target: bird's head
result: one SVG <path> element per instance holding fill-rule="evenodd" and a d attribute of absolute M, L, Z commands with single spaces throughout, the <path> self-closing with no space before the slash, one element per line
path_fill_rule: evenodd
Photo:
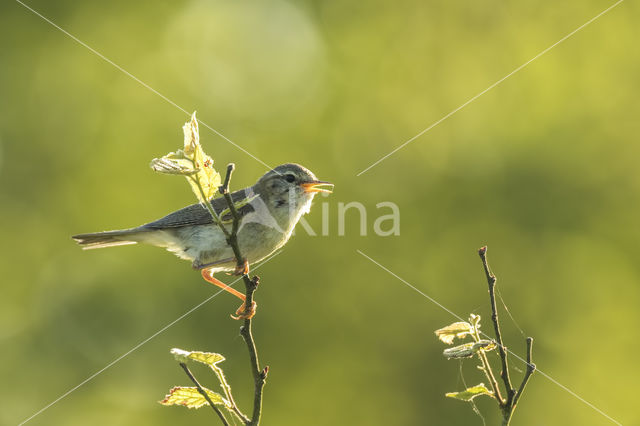
<path fill-rule="evenodd" d="M 297 222 L 301 214 L 308 212 L 312 199 L 317 192 L 332 193 L 333 184 L 318 180 L 311 171 L 300 165 L 291 163 L 287 163 L 274 168 L 261 177 L 255 186 L 255 192 L 259 194 L 277 220 L 286 214 Z"/>

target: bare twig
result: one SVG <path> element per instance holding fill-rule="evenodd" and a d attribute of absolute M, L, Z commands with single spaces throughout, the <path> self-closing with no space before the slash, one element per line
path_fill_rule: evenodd
<path fill-rule="evenodd" d="M 512 415 L 523 392 L 530 378 L 535 371 L 536 367 L 534 363 L 532 363 L 532 350 L 533 338 L 528 336 L 526 340 L 527 348 L 527 356 L 526 360 L 527 362 L 527 368 L 525 374 L 518 390 L 513 400 L 510 413 L 510 417 Z"/>
<path fill-rule="evenodd" d="M 185 363 L 181 362 L 180 361 L 180 365 L 183 369 L 187 375 L 194 384 L 199 392 L 205 399 L 211 407 L 219 417 L 225 426 L 229 426 L 228 422 L 221 410 L 213 403 L 208 394 L 200 384 L 195 377 L 191 372 Z"/>
<path fill-rule="evenodd" d="M 250 357 L 251 368 L 254 379 L 254 400 L 253 411 L 251 419 L 244 424 L 251 425 L 258 425 L 260 421 L 262 405 L 262 395 L 264 386 L 268 372 L 268 365 L 261 370 L 255 342 L 253 338 L 251 326 L 252 322 L 251 318 L 245 318 L 243 326 L 240 329 L 240 333 L 247 346 Z M 231 232 L 227 234 L 227 241 L 234 253 L 238 269 L 245 267 L 246 259 L 242 256 L 237 239 L 237 233 L 239 228 L 240 216 L 236 208 L 228 189 L 235 165 L 232 163 L 227 166 L 227 171 L 223 185 L 218 189 L 227 202 L 233 220 Z M 259 280 L 257 276 L 250 278 L 248 274 L 244 273 L 242 278 L 246 288 L 245 314 L 250 310 L 253 304 L 253 295 L 258 286 Z M 219 226 L 224 227 L 220 221 Z"/>
<path fill-rule="evenodd" d="M 241 254 L 237 240 L 237 233 L 239 228 L 240 216 L 236 208 L 228 189 L 232 174 L 235 168 L 235 163 L 230 163 L 227 167 L 227 172 L 223 184 L 219 189 L 220 194 L 222 194 L 226 201 L 230 211 L 233 220 L 232 223 L 232 229 L 229 234 L 228 230 L 225 234 L 227 238 L 227 242 L 231 247 L 234 253 L 238 268 L 243 268 L 245 260 Z M 244 273 L 245 286 L 247 286 L 247 280 L 250 278 Z M 226 230 L 224 226 L 220 221 L 220 227 Z"/>
<path fill-rule="evenodd" d="M 518 402 L 528 382 L 536 367 L 531 361 L 532 355 L 532 348 L 533 338 L 529 337 L 526 339 L 527 349 L 527 369 L 521 385 L 517 391 L 513 388 L 509 372 L 506 347 L 504 346 L 501 333 L 495 295 L 495 287 L 497 279 L 490 269 L 487 259 L 487 247 L 485 246 L 478 251 L 481 258 L 488 283 L 492 314 L 492 320 L 496 337 L 496 341 L 501 361 L 502 369 L 501 374 L 507 394 L 506 401 L 498 397 L 498 401 L 503 414 L 503 426 L 508 426 Z M 480 353 L 482 359 L 482 350 Z M 482 360 L 484 365 L 486 361 Z M 489 366 L 489 372 L 492 372 Z"/>
<path fill-rule="evenodd" d="M 490 269 L 488 264 L 486 255 L 487 251 L 487 247 L 485 246 L 478 250 L 481 258 L 487 279 L 492 312 L 492 320 L 494 327 L 498 349 L 502 365 L 501 376 L 504 382 L 507 395 L 506 401 L 500 405 L 507 406 L 511 406 L 515 393 L 515 391 L 512 385 L 509 373 L 508 362 L 507 358 L 508 354 L 502 340 L 495 295 L 495 287 L 497 279 Z"/>

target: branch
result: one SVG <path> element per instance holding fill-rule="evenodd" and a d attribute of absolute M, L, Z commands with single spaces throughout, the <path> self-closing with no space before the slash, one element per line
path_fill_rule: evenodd
<path fill-rule="evenodd" d="M 513 400 L 512 407 L 512 411 L 515 410 L 517 404 L 530 378 L 536 369 L 536 365 L 532 361 L 532 348 L 533 338 L 529 336 L 526 340 L 527 348 L 527 369 L 524 376 L 519 388 Z"/>
<path fill-rule="evenodd" d="M 478 251 L 481 258 L 488 283 L 492 314 L 492 320 L 494 327 L 496 338 L 498 348 L 502 366 L 501 376 L 504 382 L 507 395 L 507 401 L 501 404 L 503 410 L 506 408 L 511 407 L 515 393 L 511 381 L 508 367 L 507 352 L 502 340 L 502 337 L 499 322 L 495 294 L 496 277 L 490 270 L 486 257 L 487 247 L 485 246 Z"/>
<path fill-rule="evenodd" d="M 232 225 L 232 229 L 230 233 L 226 232 L 227 242 L 231 247 L 234 253 L 238 268 L 243 268 L 245 260 L 241 254 L 237 239 L 237 233 L 239 228 L 240 216 L 236 208 L 228 189 L 232 174 L 235 168 L 235 163 L 230 163 L 227 167 L 227 171 L 223 185 L 219 188 L 219 192 L 222 194 L 226 201 L 230 211 L 233 220 Z M 248 278 L 247 274 L 244 274 L 245 284 L 246 288 Z M 220 226 L 226 230 L 226 228 L 220 222 Z"/>
<path fill-rule="evenodd" d="M 240 221 L 240 217 L 228 189 L 230 184 L 231 176 L 235 168 L 235 164 L 231 163 L 227 166 L 227 172 L 223 184 L 219 189 L 220 193 L 224 196 L 233 219 L 232 228 L 231 232 L 227 236 L 227 241 L 234 253 L 238 269 L 244 268 L 243 279 L 246 291 L 245 310 L 246 313 L 253 306 L 253 295 L 258 286 L 259 279 L 256 275 L 251 279 L 248 274 L 248 266 L 245 268 L 246 260 L 242 255 L 239 246 L 237 236 Z M 249 352 L 252 374 L 254 378 L 254 401 L 252 417 L 246 425 L 258 425 L 260 421 L 262 405 L 262 395 L 264 386 L 268 372 L 268 365 L 261 369 L 255 343 L 253 338 L 251 326 L 252 322 L 251 318 L 245 318 L 243 326 L 240 329 L 240 333 L 247 346 Z M 220 227 L 224 227 L 220 221 Z"/>
<path fill-rule="evenodd" d="M 267 365 L 261 371 L 257 351 L 252 334 L 251 325 L 251 319 L 244 319 L 244 324 L 240 329 L 240 333 L 247 346 L 250 357 L 251 368 L 254 380 L 254 402 L 252 419 L 249 425 L 258 425 L 260 420 L 262 404 L 262 393 L 269 369 Z M 256 276 L 251 281 L 251 285 L 247 288 L 245 306 L 250 306 L 253 301 L 253 295 L 260 279 Z"/>
<path fill-rule="evenodd" d="M 206 400 L 211 407 L 220 418 L 224 426 L 229 426 L 229 424 L 225 417 L 221 411 L 212 401 L 207 393 L 194 376 L 189 369 L 185 363 L 181 362 L 180 361 L 180 365 L 196 387 L 198 391 Z"/>

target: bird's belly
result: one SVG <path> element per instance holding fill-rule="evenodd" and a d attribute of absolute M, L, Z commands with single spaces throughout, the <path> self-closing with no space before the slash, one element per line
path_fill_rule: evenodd
<path fill-rule="evenodd" d="M 179 228 L 174 229 L 175 240 L 181 242 L 176 244 L 168 245 L 167 249 L 181 258 L 193 261 L 195 267 L 196 266 L 217 262 L 234 256 L 230 247 L 228 247 L 225 236 L 217 225 L 198 225 Z"/>
<path fill-rule="evenodd" d="M 204 226 L 200 225 L 178 228 L 172 232 L 173 241 L 163 244 L 167 249 L 179 257 L 193 262 L 193 266 L 198 268 L 207 265 L 211 265 L 214 271 L 229 271 L 235 268 L 236 263 L 233 251 L 227 243 L 226 238 L 217 225 Z M 239 229 L 237 238 L 241 254 L 252 264 L 263 259 L 283 245 L 287 241 L 290 234 L 270 226 L 266 226 L 260 223 L 251 222 L 245 224 Z"/>
<path fill-rule="evenodd" d="M 248 223 L 239 230 L 238 235 L 238 242 L 242 255 L 252 264 L 263 259 L 285 244 L 290 234 L 279 229 L 259 223 Z"/>

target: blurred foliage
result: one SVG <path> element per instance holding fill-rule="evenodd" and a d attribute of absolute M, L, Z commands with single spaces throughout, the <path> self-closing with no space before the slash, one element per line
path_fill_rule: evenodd
<path fill-rule="evenodd" d="M 473 311 L 487 317 L 486 285 L 475 249 L 487 243 L 499 278 L 498 289 L 521 328 L 536 339 L 534 358 L 538 367 L 623 423 L 640 424 L 635 398 L 640 290 L 640 238 L 639 105 L 639 4 L 627 1 L 359 178 L 357 173 L 613 3 L 571 0 L 561 3 L 524 1 L 450 2 L 240 1 L 84 2 L 31 0 L 28 4 L 202 120 L 271 166 L 298 161 L 337 186 L 331 198 L 317 197 L 308 222 L 319 234 L 323 204 L 329 213 L 330 236 L 311 237 L 299 229 L 280 256 L 260 268 L 259 311 L 254 327 L 262 361 L 272 367 L 265 393 L 264 424 L 461 425 L 481 423 L 465 405 L 441 398 L 444 390 L 461 388 L 457 362 L 444 363 L 431 331 L 454 318 L 355 252 L 358 248 L 458 314 Z M 194 201 L 181 180 L 157 175 L 148 168 L 149 160 L 173 149 L 182 138 L 180 127 L 188 116 L 15 2 L 9 1 L 0 5 L 0 182 L 2 297 L 0 301 L 1 378 L 1 425 L 20 422 L 148 338 L 154 337 L 30 422 L 34 425 L 162 425 L 212 422 L 211 413 L 161 408 L 157 396 L 185 377 L 166 352 L 174 346 L 222 352 L 228 357 L 226 372 L 240 406 L 249 406 L 252 394 L 245 350 L 236 322 L 228 318 L 236 302 L 221 294 L 158 335 L 154 334 L 215 292 L 188 264 L 155 247 L 137 246 L 82 252 L 69 235 L 143 224 Z M 606 419 L 540 375 L 534 375 L 515 420 L 518 425 L 610 424 Z M 350 215 L 345 237 L 336 236 L 337 202 L 364 202 L 370 232 L 379 201 L 394 201 L 401 209 L 401 236 L 361 238 L 356 213 Z M 263 166 L 209 130 L 201 128 L 201 145 L 222 165 L 235 161 L 234 188 L 248 186 L 266 171 Z M 504 340 L 523 355 L 526 346 L 516 326 L 504 317 Z M 492 425 L 498 421 L 494 409 L 478 398 L 478 407 Z M 464 378 L 470 384 L 481 380 L 480 372 Z M 598 343 L 576 353 L 588 341 Z"/>

